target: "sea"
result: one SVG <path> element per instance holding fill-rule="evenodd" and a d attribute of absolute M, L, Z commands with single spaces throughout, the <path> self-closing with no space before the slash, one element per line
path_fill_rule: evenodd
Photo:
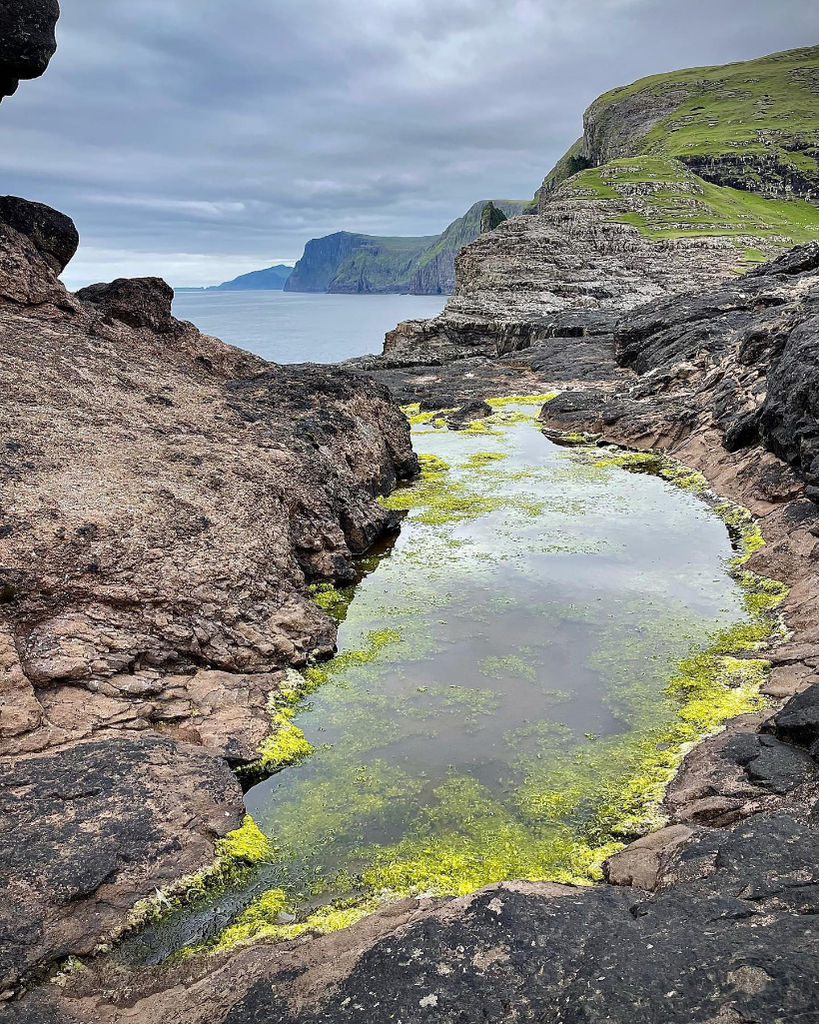
<path fill-rule="evenodd" d="M 329 363 L 381 351 L 385 333 L 404 320 L 434 317 L 443 309 L 447 296 L 313 294 L 272 291 L 246 292 L 182 292 L 175 296 L 173 311 L 177 318 L 193 322 L 203 333 L 209 334 L 275 362 L 286 363 L 308 362 Z"/>

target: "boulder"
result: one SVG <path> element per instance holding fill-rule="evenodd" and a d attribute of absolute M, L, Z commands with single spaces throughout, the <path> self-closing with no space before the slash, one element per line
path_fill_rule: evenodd
<path fill-rule="evenodd" d="M 819 767 L 807 753 L 772 736 L 749 733 L 739 735 L 724 746 L 721 752 L 723 758 L 742 766 L 751 782 L 771 792 L 785 794 L 805 783 L 819 780 Z"/>
<path fill-rule="evenodd" d="M 819 740 L 819 684 L 815 684 L 791 698 L 779 712 L 774 715 L 766 727 L 779 738 L 802 747 L 810 747 Z"/>
<path fill-rule="evenodd" d="M 14 0 L 0 5 L 0 99 L 11 95 L 17 90 L 20 80 L 37 78 L 44 73 L 56 49 L 55 27 L 60 14 L 58 0 Z"/>
<path fill-rule="evenodd" d="M 474 399 L 466 402 L 446 417 L 447 425 L 452 429 L 458 430 L 464 428 L 474 421 L 491 415 L 493 411 L 491 406 L 481 399 Z"/>
<path fill-rule="evenodd" d="M 667 826 L 639 839 L 605 861 L 603 865 L 604 878 L 611 884 L 621 886 L 631 886 L 652 892 L 657 886 L 661 872 L 673 855 L 693 834 L 693 829 L 685 825 L 679 824 Z"/>
<path fill-rule="evenodd" d="M 145 328 L 160 333 L 167 333 L 173 329 L 175 322 L 171 310 L 174 291 L 164 280 L 154 277 L 130 279 L 120 278 L 108 283 L 98 283 L 85 287 L 76 293 L 77 298 L 98 308 L 106 317 L 123 323 L 135 329 Z"/>
<path fill-rule="evenodd" d="M 71 218 L 43 204 L 26 200 L 15 196 L 1 196 L 0 201 L 0 221 L 30 239 L 39 253 L 57 274 L 61 273 L 76 253 L 80 241 L 79 234 Z"/>

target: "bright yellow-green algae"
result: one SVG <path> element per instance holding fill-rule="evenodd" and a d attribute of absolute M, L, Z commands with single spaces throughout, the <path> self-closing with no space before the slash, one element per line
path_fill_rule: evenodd
<path fill-rule="evenodd" d="M 249 879 L 261 863 L 276 861 L 278 855 L 274 845 L 269 838 L 262 833 L 249 815 L 245 815 L 242 825 L 217 841 L 215 845 L 215 857 L 213 863 L 194 874 L 183 877 L 153 896 L 140 901 L 132 908 L 123 927 L 112 939 L 149 923 L 159 921 L 171 912 L 196 903 L 229 885 L 236 886 Z"/>
<path fill-rule="evenodd" d="M 743 590 L 749 619 L 717 633 L 704 650 L 696 647 L 669 669 L 665 695 L 647 694 L 639 680 L 653 643 L 652 636 L 686 629 L 679 621 L 659 619 L 639 638 L 616 632 L 602 639 L 596 669 L 607 682 L 612 709 L 628 711 L 629 732 L 599 738 L 587 733 L 585 744 L 577 744 L 571 730 L 557 722 L 534 722 L 515 731 L 514 742 L 534 744 L 517 762 L 524 779 L 508 807 L 476 779 L 456 774 L 436 785 L 433 804 L 420 807 L 412 834 L 394 843 L 360 850 L 361 874 L 333 885 L 337 898 L 327 906 L 301 913 L 297 924 L 277 924 L 282 909 L 291 909 L 285 889 L 275 888 L 250 905 L 217 940 L 220 949 L 253 937 L 290 938 L 307 931 L 324 931 L 346 926 L 386 900 L 410 893 L 462 894 L 503 878 L 523 878 L 587 883 L 600 877 L 599 863 L 629 840 L 663 823 L 660 800 L 685 751 L 732 716 L 764 706 L 759 690 L 768 666 L 763 659 L 744 656 L 766 647 L 777 632 L 776 606 L 786 592 L 780 584 L 751 574 L 743 565 L 764 541 L 748 512 L 727 502 L 713 507 L 729 528 L 738 550 L 730 568 Z M 476 493 L 459 479 L 451 479 L 448 463 L 432 455 L 422 458 L 422 481 L 385 499 L 387 507 L 410 510 L 415 521 L 440 532 L 510 505 L 524 512 L 534 502 L 512 493 L 505 504 L 495 493 Z M 375 806 L 412 793 L 411 784 L 396 767 L 377 762 L 357 769 L 353 752 L 348 781 L 336 780 L 337 793 L 318 785 L 309 804 L 299 804 L 305 826 L 328 835 L 342 823 L 346 805 L 340 795 L 346 784 Z M 600 450 L 572 457 L 578 470 L 588 458 L 595 473 L 621 467 L 660 475 L 695 495 L 707 496 L 708 486 L 703 476 L 655 454 Z M 352 669 L 374 664 L 400 645 L 415 647 L 419 639 L 391 629 L 370 630 L 364 644 L 304 673 L 304 689 L 309 692 Z M 493 692 L 420 684 L 417 691 L 440 693 L 443 709 L 448 699 L 458 714 L 479 716 L 491 710 Z M 527 679 L 533 670 L 520 649 L 518 656 L 484 658 L 479 670 L 491 679 L 501 672 Z M 472 460 L 471 469 L 493 475 L 505 472 L 498 458 Z M 398 717 L 405 712 L 386 694 L 370 693 L 372 705 L 384 704 Z M 355 752 L 359 725 L 366 750 L 367 716 L 351 725 L 350 749 Z M 582 621 L 586 612 L 579 607 L 563 613 Z M 558 704 L 572 695 L 555 692 L 553 700 Z M 318 880 L 315 892 L 320 898 L 323 882 Z"/>
<path fill-rule="evenodd" d="M 536 405 L 542 405 L 556 397 L 558 392 L 554 391 L 549 393 L 530 395 L 514 395 L 489 398 L 486 403 L 494 408 L 498 409 L 513 405 L 521 406 Z"/>
<path fill-rule="evenodd" d="M 480 468 L 508 458 L 507 454 L 502 452 L 479 452 L 470 456 L 466 463 L 469 468 Z"/>
<path fill-rule="evenodd" d="M 313 602 L 325 611 L 333 619 L 338 622 L 342 620 L 352 596 L 352 588 L 339 589 L 334 584 L 325 582 L 312 585 L 309 592 Z"/>

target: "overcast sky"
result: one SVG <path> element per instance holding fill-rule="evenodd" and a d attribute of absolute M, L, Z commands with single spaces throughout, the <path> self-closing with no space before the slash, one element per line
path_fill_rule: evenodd
<path fill-rule="evenodd" d="M 529 198 L 549 168 L 580 133 L 582 111 L 598 93 L 642 76 L 679 67 L 732 61 L 819 42 L 818 0 L 62 0 L 58 51 L 45 78 L 26 84 L 0 107 L 1 191 L 43 201 L 73 216 L 82 236 L 82 248 L 64 276 L 70 287 L 121 276 L 160 274 L 176 286 L 214 283 L 258 267 L 297 260 L 307 239 L 341 229 L 387 234 L 434 234 L 479 198 Z"/>

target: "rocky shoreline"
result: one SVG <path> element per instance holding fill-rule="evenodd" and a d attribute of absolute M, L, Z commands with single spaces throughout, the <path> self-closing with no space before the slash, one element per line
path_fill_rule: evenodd
<path fill-rule="evenodd" d="M 0 594 L 0 769 L 3 813 L 0 990 L 10 994 L 66 956 L 87 953 L 121 924 L 133 903 L 213 860 L 215 841 L 242 824 L 242 791 L 231 768 L 252 761 L 271 727 L 268 699 L 281 686 L 285 669 L 333 650 L 336 625 L 309 597 L 313 581 L 347 582 L 355 575 L 354 557 L 397 528 L 397 519 L 375 500 L 418 471 L 407 423 L 384 387 L 337 368 L 278 367 L 206 336 L 171 317 L 171 289 L 158 279 L 113 282 L 69 295 L 56 277 L 78 244 L 70 220 L 36 204 L 5 200 L 0 213 L 0 326 L 5 340 L 0 360 L 4 382 Z"/>
<path fill-rule="evenodd" d="M 0 835 L 0 1017 L 16 1024 L 254 1024 L 492 1021 L 651 1024 L 818 1023 L 819 801 L 819 407 L 819 243 L 803 246 L 741 278 L 712 283 L 735 268 L 735 249 L 718 239 L 656 243 L 617 219 L 623 208 L 616 198 L 580 198 L 544 191 L 539 215 L 505 222 L 460 254 L 458 296 L 442 319 L 396 330 L 384 356 L 340 367 L 276 366 L 206 336 L 171 317 L 171 290 L 160 279 L 118 280 L 69 295 L 58 278 L 79 243 L 72 221 L 49 208 L 12 197 L 0 200 L 0 320 L 4 398 L 0 412 L 0 765 L 4 829 Z M 585 887 L 509 881 L 451 900 L 416 898 L 397 901 L 342 931 L 135 969 L 103 957 L 76 964 L 122 925 L 135 903 L 212 862 L 220 841 L 243 821 L 242 794 L 233 769 L 254 759 L 270 727 L 269 702 L 289 669 L 334 649 L 335 625 L 310 596 L 311 583 L 352 579 L 355 559 L 398 525 L 376 499 L 418 471 L 399 401 L 480 416 L 490 395 L 553 392 L 540 417 L 549 436 L 587 435 L 631 449 L 664 452 L 705 475 L 715 492 L 753 511 L 767 541 L 746 564 L 790 586 L 782 608 L 791 637 L 769 653 L 771 710 L 739 718 L 689 752 L 664 801 L 670 824 L 609 859 L 606 884 Z M 28 0 L 0 46 L 0 96 L 44 70 L 54 49 L 55 0 Z"/>
<path fill-rule="evenodd" d="M 802 474 L 766 448 L 781 431 L 804 438 L 799 451 L 808 463 L 809 411 L 801 407 L 811 388 L 772 389 L 770 380 L 798 378 L 813 371 L 802 341 L 815 330 L 819 272 L 819 245 L 794 252 L 749 277 L 677 300 L 660 301 L 623 318 L 615 332 L 576 339 L 581 354 L 596 345 L 602 357 L 590 381 L 582 382 L 582 358 L 569 381 L 537 373 L 535 351 L 524 355 L 528 382 L 564 389 L 541 412 L 546 432 L 588 432 L 629 448 L 661 450 L 704 474 L 718 493 L 752 509 L 768 542 L 748 562 L 752 570 L 784 580 L 791 588 L 783 608 L 791 637 L 768 655 L 773 666 L 765 690 L 772 700 L 771 711 L 742 717 L 689 753 L 665 800 L 670 825 L 613 857 L 606 867 L 610 885 L 580 888 L 550 884 L 502 883 L 460 900 L 405 899 L 336 934 L 273 946 L 257 944 L 212 958 L 134 972 L 103 962 L 35 992 L 24 1012 L 52 1021 L 176 1019 L 185 1024 L 388 1020 L 462 1022 L 486 1019 L 593 1021 L 782 1021 L 814 1019 L 813 993 L 819 972 L 814 924 L 819 888 L 816 870 L 819 716 L 816 539 L 819 517 Z M 407 370 L 402 387 L 431 406 L 450 387 L 457 403 L 491 395 L 507 374 L 521 372 L 498 360 L 481 372 L 477 363 L 469 379 L 449 366 Z M 394 367 L 375 372 L 398 386 Z M 736 427 L 750 415 L 759 429 Z M 613 372 L 600 379 L 607 352 Z M 639 373 L 629 365 L 640 354 Z"/>

